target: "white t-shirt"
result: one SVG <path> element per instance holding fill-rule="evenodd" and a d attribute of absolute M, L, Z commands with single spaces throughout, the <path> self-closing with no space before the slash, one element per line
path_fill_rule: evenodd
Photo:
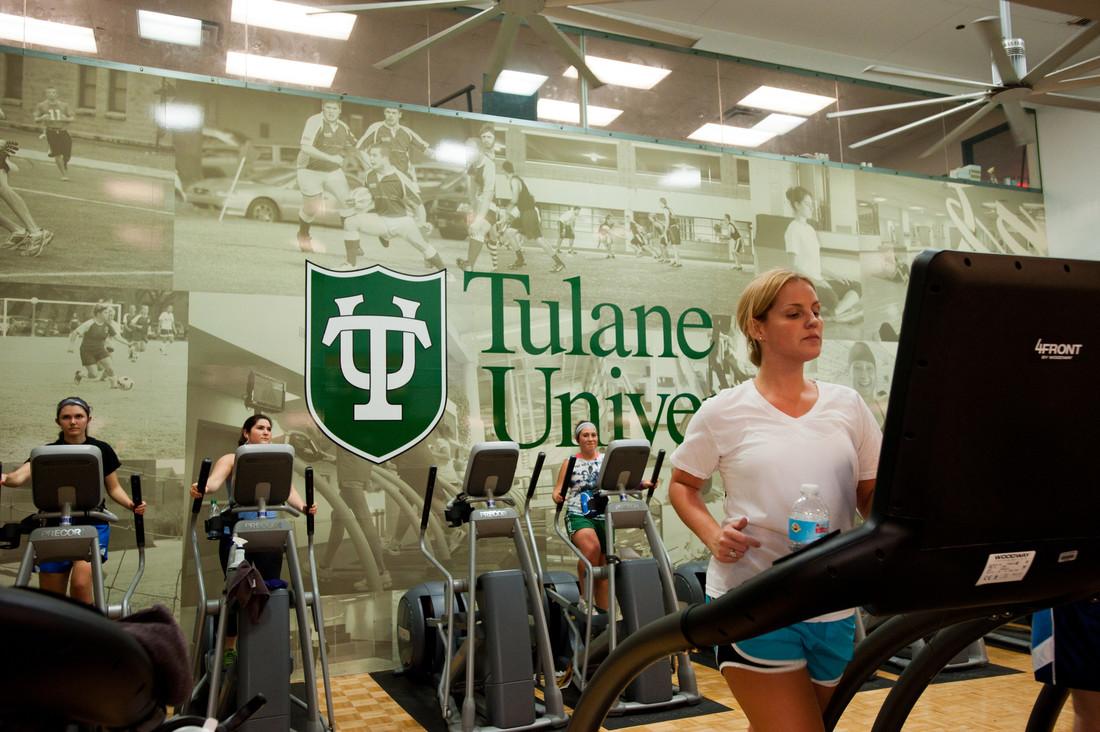
<path fill-rule="evenodd" d="M 164 311 L 158 317 L 160 331 L 170 331 L 174 330 L 174 314 Z"/>
<path fill-rule="evenodd" d="M 830 529 L 851 530 L 856 512 L 856 489 L 858 481 L 876 477 L 882 435 L 872 414 L 855 389 L 818 381 L 818 399 L 808 413 L 796 419 L 777 409 L 761 395 L 752 379 L 709 398 L 691 419 L 683 442 L 670 456 L 673 466 L 703 480 L 718 471 L 725 487 L 724 524 L 747 518 L 746 534 L 760 541 L 762 546 L 750 548 L 737 563 L 720 563 L 712 557 L 707 572 L 707 595 L 717 597 L 770 567 L 775 560 L 789 553 L 787 520 L 790 508 L 799 497 L 802 483 L 815 483 L 830 511 Z M 839 619 L 852 614 L 847 610 L 812 619 L 818 621 Z"/>
<path fill-rule="evenodd" d="M 820 244 L 816 232 L 810 224 L 796 219 L 791 221 L 785 232 L 785 251 L 794 255 L 794 269 L 814 280 L 823 280 L 821 264 Z"/>

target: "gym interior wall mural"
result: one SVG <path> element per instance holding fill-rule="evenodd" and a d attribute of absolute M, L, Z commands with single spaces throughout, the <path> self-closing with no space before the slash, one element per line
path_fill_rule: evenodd
<path fill-rule="evenodd" d="M 415 534 L 428 467 L 436 465 L 443 496 L 457 492 L 469 448 L 481 440 L 516 439 L 525 449 L 514 495 L 526 485 L 539 450 L 548 455 L 532 513 L 545 565 L 575 570 L 575 562 L 553 534 L 550 486 L 572 448 L 571 426 L 583 418 L 597 423 L 603 440 L 643 437 L 671 452 L 702 399 L 753 376 L 745 345 L 732 320 L 739 293 L 755 272 L 789 262 L 789 250 L 808 247 L 820 253 L 820 270 L 812 272 L 823 300 L 827 343 L 811 374 L 857 388 L 881 422 L 885 414 L 909 263 L 925 247 L 1046 255 L 1041 193 L 866 171 L 857 168 L 583 134 L 550 127 L 404 110 L 346 100 L 328 111 L 349 141 L 339 156 L 342 172 L 298 176 L 301 140 L 319 130 L 322 98 L 6 54 L 1 138 L 19 143 L 0 187 L 13 235 L 0 253 L 0 457 L 5 465 L 25 460 L 31 447 L 53 439 L 53 403 L 74 392 L 94 405 L 91 433 L 116 445 L 125 471 L 144 475 L 151 542 L 139 603 L 165 602 L 188 622 L 196 569 L 185 558 L 189 486 L 202 458 L 231 452 L 246 416 L 258 410 L 273 417 L 277 441 L 295 445 L 299 469 L 312 464 L 318 488 L 318 556 L 337 669 L 392 666 L 393 609 L 403 590 L 428 578 Z M 414 276 L 438 270 L 438 256 L 446 265 L 446 396 L 434 430 L 408 450 L 376 465 L 335 444 L 314 422 L 305 399 L 306 261 L 330 269 L 379 265 Z M 412 230 L 368 215 L 371 196 L 359 190 L 371 164 L 416 181 L 420 201 L 408 200 Z M 498 214 L 474 263 L 469 261 L 469 160 L 482 161 Z M 658 490 L 653 509 L 674 563 L 703 556 Z M 428 539 L 437 554 L 459 568 L 464 560 L 464 529 L 449 529 L 436 510 Z M 81 363 L 82 325 L 100 318 L 112 332 L 110 362 Z M 125 588 L 135 561 L 122 529 L 107 566 L 114 594 Z M 0 520 L 18 520 L 32 511 L 28 492 L 6 488 L 0 498 Z M 221 582 L 215 542 L 201 541 L 207 582 Z M 323 192 L 308 228 L 300 223 L 304 185 Z M 48 155 L 61 133 L 73 144 L 67 168 Z M 11 582 L 18 556 L 0 554 L 0 575 Z M 35 227 L 53 233 L 41 248 L 19 232 Z M 538 211 L 507 227 L 517 190 L 519 207 Z M 715 478 L 704 496 L 719 511 L 722 487 Z M 389 140 L 389 161 L 371 145 Z M 502 558 L 481 550 L 489 565 Z"/>

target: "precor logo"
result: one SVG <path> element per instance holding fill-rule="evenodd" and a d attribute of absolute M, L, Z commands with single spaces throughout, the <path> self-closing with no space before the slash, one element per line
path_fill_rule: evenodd
<path fill-rule="evenodd" d="M 1041 338 L 1036 342 L 1035 351 L 1042 360 L 1071 360 L 1080 353 L 1084 344 L 1055 343 L 1044 343 Z"/>
<path fill-rule="evenodd" d="M 81 529 L 77 527 L 71 528 L 59 528 L 50 530 L 47 534 L 48 537 L 56 538 L 80 536 L 82 535 Z"/>

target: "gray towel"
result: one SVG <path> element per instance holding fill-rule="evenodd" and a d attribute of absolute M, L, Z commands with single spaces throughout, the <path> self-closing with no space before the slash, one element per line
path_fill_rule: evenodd
<path fill-rule="evenodd" d="M 266 585 L 263 577 L 253 563 L 245 562 L 239 565 L 229 581 L 227 593 L 228 599 L 235 602 L 242 608 L 247 610 L 251 622 L 257 623 L 270 595 L 270 591 Z"/>
<path fill-rule="evenodd" d="M 185 636 L 169 610 L 164 605 L 159 604 L 132 614 L 120 620 L 120 626 L 140 643 L 154 663 L 154 682 L 153 695 L 159 705 L 177 705 L 190 698 L 192 683 L 188 646 Z"/>

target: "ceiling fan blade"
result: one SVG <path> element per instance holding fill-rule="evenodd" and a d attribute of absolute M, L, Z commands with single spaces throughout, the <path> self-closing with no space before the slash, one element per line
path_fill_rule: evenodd
<path fill-rule="evenodd" d="M 931 146 L 919 155 L 920 158 L 925 158 L 937 151 L 941 148 L 958 140 L 979 122 L 983 118 L 995 109 L 998 105 L 992 102 L 988 102 L 942 138 L 938 140 Z"/>
<path fill-rule="evenodd" d="M 906 78 L 914 78 L 923 80 L 962 85 L 975 86 L 985 89 L 992 85 L 988 82 L 945 76 L 926 72 L 903 69 L 895 67 L 875 65 L 871 65 L 863 69 L 864 73 L 872 73 L 891 76 L 898 76 Z"/>
<path fill-rule="evenodd" d="M 419 9 L 433 9 L 463 7 L 477 0 L 394 0 L 389 2 L 375 2 L 339 5 L 325 5 L 315 6 L 315 10 L 306 14 L 318 14 L 342 12 L 347 13 L 354 13 L 372 11 L 403 10 Z"/>
<path fill-rule="evenodd" d="M 962 110 L 985 102 L 985 99 L 976 99 L 943 111 L 865 139 L 849 145 L 850 149 L 855 149 L 901 133 Z"/>
<path fill-rule="evenodd" d="M 1100 75 L 1095 75 L 1069 79 L 1063 82 L 1049 83 L 1044 82 L 1035 86 L 1033 91 L 1040 92 L 1057 92 L 1072 91 L 1076 89 L 1088 88 L 1100 85 Z"/>
<path fill-rule="evenodd" d="M 974 92 L 963 94 L 932 98 L 915 101 L 884 105 L 826 113 L 826 117 L 830 119 L 847 117 L 877 112 L 937 104 L 945 102 L 956 101 L 987 96 L 987 92 Z"/>
<path fill-rule="evenodd" d="M 564 23 L 592 28 L 598 30 L 678 47 L 691 48 L 698 42 L 700 38 L 660 30 L 629 21 L 574 7 L 551 7 L 549 2 L 544 14 Z"/>
<path fill-rule="evenodd" d="M 1098 19 L 1097 7 L 1094 0 L 1012 0 L 1014 3 L 1049 11 L 1079 17 Z"/>
<path fill-rule="evenodd" d="M 1019 83 L 1019 77 L 1003 45 L 999 18 L 994 16 L 987 16 L 974 21 L 970 24 L 980 35 L 990 50 L 994 64 L 1000 76 L 1003 85 L 1013 85 Z"/>
<path fill-rule="evenodd" d="M 1085 98 L 1066 95 L 1054 94 L 1036 94 L 1029 97 L 1027 101 L 1040 104 L 1087 111 L 1100 112 L 1100 99 Z"/>
<path fill-rule="evenodd" d="M 1035 126 L 1021 104 L 1017 102 L 1008 102 L 1000 104 L 1009 123 L 1012 135 L 1018 147 L 1036 142 Z"/>
<path fill-rule="evenodd" d="M 402 62 L 408 58 L 431 46 L 479 26 L 499 16 L 504 12 L 495 5 L 461 21 L 409 47 L 374 64 L 375 68 L 382 69 L 388 69 Z"/>
<path fill-rule="evenodd" d="M 1033 88 L 1043 86 L 1050 82 L 1059 82 L 1079 78 L 1092 73 L 1100 69 L 1100 55 L 1061 69 L 1046 76 L 1042 79 L 1037 81 Z"/>
<path fill-rule="evenodd" d="M 504 16 L 491 53 L 489 64 L 485 72 L 486 77 L 484 89 L 487 93 L 494 91 L 496 82 L 504 66 L 517 34 L 521 20 L 521 16 L 509 13 Z"/>
<path fill-rule="evenodd" d="M 559 54 L 578 70 L 579 74 L 587 80 L 591 89 L 599 88 L 604 84 L 587 65 L 579 50 L 552 22 L 542 15 L 529 15 L 526 19 L 532 30 L 543 39 L 555 47 Z"/>
<path fill-rule="evenodd" d="M 1060 67 L 1063 63 L 1100 36 L 1100 22 L 1095 22 L 1085 27 L 1053 51 L 1037 65 L 1028 72 L 1022 81 L 1024 85 L 1033 86 L 1046 76 Z"/>

